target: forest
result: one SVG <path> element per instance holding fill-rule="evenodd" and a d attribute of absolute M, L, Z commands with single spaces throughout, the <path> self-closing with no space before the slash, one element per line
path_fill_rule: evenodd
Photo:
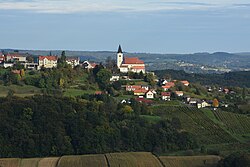
<path fill-rule="evenodd" d="M 147 106 L 132 100 L 130 106 L 124 104 L 116 103 L 115 99 L 107 95 L 88 95 L 76 98 L 59 97 L 40 95 L 23 98 L 11 96 L 0 98 L 1 109 L 0 107 L 0 157 L 39 157 L 56 156 L 78 154 L 101 153 L 128 151 L 147 151 L 159 153 L 174 150 L 184 150 L 196 148 L 198 147 L 196 139 L 186 132 L 181 132 L 176 129 L 175 122 L 165 120 L 153 124 L 140 117 L 139 115 L 149 113 Z"/>

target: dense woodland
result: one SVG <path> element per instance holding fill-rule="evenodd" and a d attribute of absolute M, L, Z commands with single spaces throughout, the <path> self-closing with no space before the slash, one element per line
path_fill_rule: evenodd
<path fill-rule="evenodd" d="M 147 115 L 147 107 L 132 100 L 132 107 L 116 103 L 112 97 L 106 95 L 92 96 L 87 96 L 83 98 L 63 98 L 48 96 L 39 96 L 41 95 L 28 98 L 8 97 L 0 99 L 1 108 L 0 109 L 0 157 L 35 157 L 56 156 L 72 154 L 100 153 L 126 151 L 141 151 L 164 152 L 171 150 L 185 150 L 197 147 L 196 140 L 187 133 L 178 131 L 170 121 L 162 121 L 156 124 L 151 124 L 138 116 L 143 113 Z"/>

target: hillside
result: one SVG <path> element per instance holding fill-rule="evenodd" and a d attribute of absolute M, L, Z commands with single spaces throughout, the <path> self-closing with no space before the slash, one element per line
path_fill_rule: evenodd
<path fill-rule="evenodd" d="M 151 153 L 147 152 L 130 152 L 126 153 L 114 153 L 106 154 L 90 155 L 68 156 L 64 156 L 57 158 L 43 158 L 21 159 L 16 158 L 8 159 L 0 159 L 0 166 L 3 167 L 101 167 L 99 166 L 106 167 L 149 167 L 161 167 L 165 166 L 178 167 L 215 167 L 221 158 L 217 156 L 188 156 L 190 157 L 182 156 L 177 157 L 171 156 L 172 157 L 163 156 L 157 157 Z"/>

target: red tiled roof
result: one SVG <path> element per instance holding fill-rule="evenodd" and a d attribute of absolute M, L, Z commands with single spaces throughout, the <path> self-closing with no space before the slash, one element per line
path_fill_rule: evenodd
<path fill-rule="evenodd" d="M 147 89 L 142 88 L 134 90 L 134 93 L 146 93 L 148 91 L 146 90 Z"/>
<path fill-rule="evenodd" d="M 170 89 L 172 87 L 168 85 L 164 85 L 166 86 L 162 86 L 162 88 L 166 89 Z"/>
<path fill-rule="evenodd" d="M 57 56 L 39 56 L 39 60 L 44 60 L 46 58 L 49 60 L 57 61 Z"/>
<path fill-rule="evenodd" d="M 124 59 L 124 63 L 122 64 L 144 64 L 144 61 L 141 60 L 137 57 L 125 57 Z"/>
<path fill-rule="evenodd" d="M 131 88 L 140 89 L 142 87 L 139 85 L 126 85 L 126 88 Z"/>
<path fill-rule="evenodd" d="M 189 82 L 185 80 L 186 81 L 180 81 L 181 83 L 185 85 L 189 85 Z"/>
<path fill-rule="evenodd" d="M 140 102 L 147 103 L 153 103 L 153 101 L 152 100 L 148 100 L 143 98 L 136 98 L 135 100 Z"/>
<path fill-rule="evenodd" d="M 161 95 L 164 96 L 171 96 L 171 93 L 169 92 L 162 92 Z"/>
<path fill-rule="evenodd" d="M 145 66 L 133 66 L 132 69 L 145 69 Z"/>
<path fill-rule="evenodd" d="M 8 53 L 7 56 L 9 56 L 13 58 L 14 57 L 26 57 L 22 55 L 21 55 L 18 53 Z"/>

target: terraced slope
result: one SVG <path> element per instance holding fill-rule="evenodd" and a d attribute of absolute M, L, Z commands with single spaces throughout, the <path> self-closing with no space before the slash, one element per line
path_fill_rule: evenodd
<path fill-rule="evenodd" d="M 155 115 L 160 116 L 166 118 L 170 120 L 175 117 L 179 119 L 181 123 L 182 129 L 193 134 L 199 141 L 197 142 L 204 144 L 210 144 L 229 143 L 238 142 L 235 138 L 228 133 L 222 128 L 211 120 L 198 109 L 194 107 L 178 106 L 157 106 L 152 108 Z"/>
<path fill-rule="evenodd" d="M 217 156 L 161 156 L 160 159 L 166 167 L 216 167 L 218 162 L 221 158 Z"/>
<path fill-rule="evenodd" d="M 221 111 L 215 111 L 214 114 L 218 120 L 220 120 L 226 127 L 229 131 L 235 134 L 250 134 L 250 117 L 248 117 L 244 115 L 232 113 Z"/>
<path fill-rule="evenodd" d="M 90 155 L 72 156 L 65 156 L 61 157 L 58 163 L 57 167 L 108 167 L 105 156 L 100 154 L 96 154 L 98 155 Z"/>
<path fill-rule="evenodd" d="M 161 163 L 160 162 L 152 153 L 146 152 L 132 152 L 128 153 L 115 153 L 105 154 L 111 167 L 149 167 L 162 167 Z"/>
<path fill-rule="evenodd" d="M 8 158 L 4 159 L 0 159 L 0 167 L 19 167 L 19 163 L 21 162 L 21 159 L 17 158 Z"/>

